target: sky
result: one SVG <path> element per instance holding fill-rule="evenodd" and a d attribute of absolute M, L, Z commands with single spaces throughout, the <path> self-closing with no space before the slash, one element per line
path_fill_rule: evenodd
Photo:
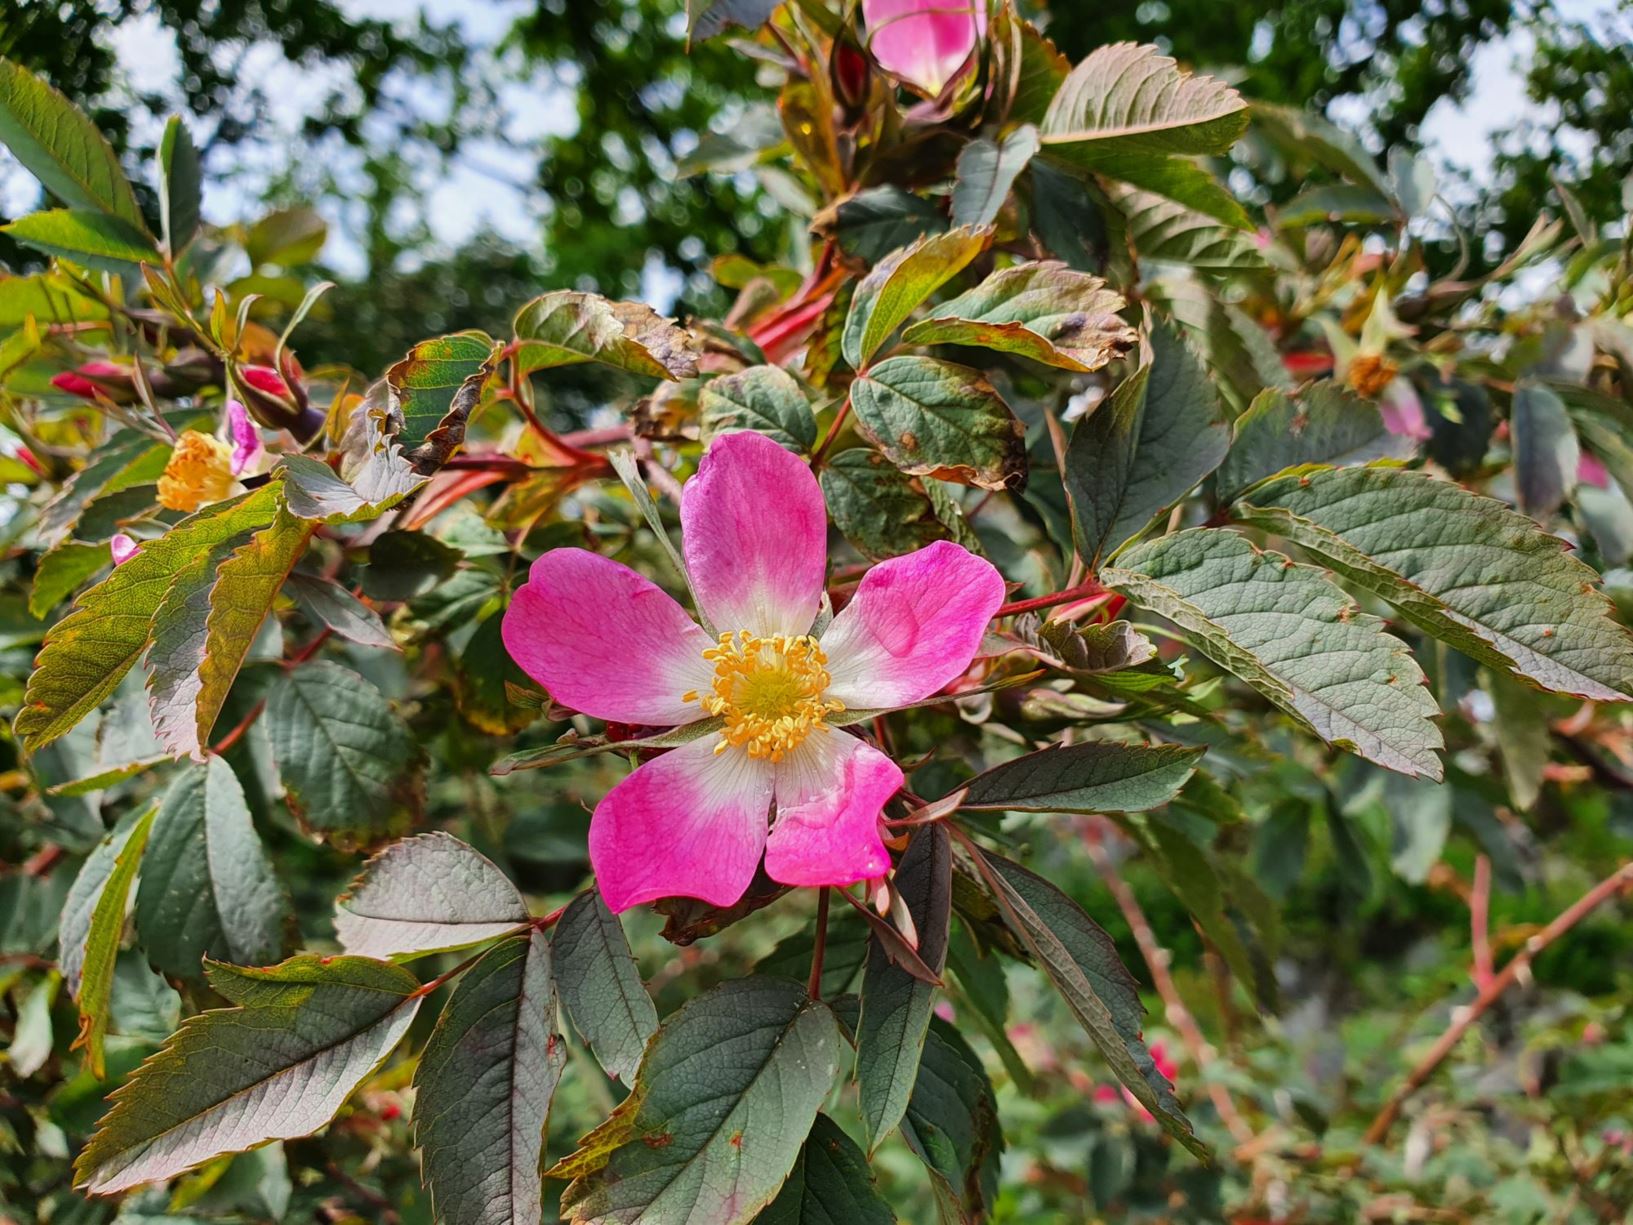
<path fill-rule="evenodd" d="M 487 49 L 509 140 L 525 143 L 549 134 L 571 134 L 576 121 L 569 93 L 542 68 L 525 75 L 519 64 L 494 57 L 492 48 L 517 17 L 532 9 L 532 0 L 338 0 L 348 14 L 415 26 L 423 12 L 434 24 L 457 24 L 470 43 Z M 1430 158 L 1439 169 L 1464 171 L 1481 179 L 1490 173 L 1493 147 L 1525 119 L 1547 121 L 1551 118 L 1526 98 L 1520 69 L 1530 48 L 1523 32 L 1475 49 L 1472 95 L 1461 104 L 1443 101 L 1429 115 L 1422 132 Z M 492 170 L 506 160 L 503 144 L 476 142 L 460 151 L 449 165 L 426 165 L 423 178 L 428 185 L 424 213 L 439 243 L 453 248 L 484 228 L 527 248 L 538 240 L 537 218 L 550 204 L 542 194 Z M 345 65 L 308 69 L 287 64 L 274 46 L 254 48 L 242 66 L 270 98 L 276 123 L 293 137 L 302 119 L 332 91 L 352 88 Z M 173 93 L 179 63 L 173 40 L 151 16 L 140 16 L 117 25 L 110 38 L 131 86 L 144 93 Z M 230 177 L 215 165 L 208 167 L 205 217 L 220 224 L 250 215 L 258 191 L 282 160 L 269 150 L 262 166 L 234 151 Z M 333 202 L 328 207 L 332 235 L 324 257 L 342 273 L 356 275 L 365 270 L 358 239 L 362 213 Z M 29 178 L 0 153 L 0 203 L 13 213 L 33 202 L 35 188 Z M 652 267 L 642 288 L 654 305 L 665 308 L 679 290 L 678 279 L 661 267 Z M 1598 21 L 1615 8 L 1615 0 L 1556 0 L 1556 6 L 1567 18 Z M 447 112 L 448 91 L 422 83 L 404 101 L 429 117 Z M 1343 125 L 1364 123 L 1367 100 L 1355 97 L 1336 104 L 1331 117 Z M 360 165 L 348 163 L 348 150 L 326 163 L 341 180 L 364 188 Z"/>

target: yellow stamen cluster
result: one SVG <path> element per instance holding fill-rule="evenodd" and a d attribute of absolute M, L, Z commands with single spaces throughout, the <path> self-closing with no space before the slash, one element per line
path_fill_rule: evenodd
<path fill-rule="evenodd" d="M 716 754 L 730 747 L 742 747 L 750 756 L 777 762 L 800 745 L 815 728 L 826 728 L 825 717 L 843 710 L 843 703 L 822 696 L 830 683 L 826 657 L 814 637 L 780 635 L 762 638 L 745 631 L 721 633 L 717 646 L 704 651 L 704 658 L 715 665 L 715 677 L 708 693 L 688 692 L 682 700 L 700 702 L 705 712 L 725 719 Z"/>
<path fill-rule="evenodd" d="M 167 509 L 192 513 L 204 504 L 223 500 L 230 496 L 235 479 L 231 469 L 233 451 L 229 444 L 211 435 L 188 429 L 180 435 L 158 483 L 158 502 Z"/>

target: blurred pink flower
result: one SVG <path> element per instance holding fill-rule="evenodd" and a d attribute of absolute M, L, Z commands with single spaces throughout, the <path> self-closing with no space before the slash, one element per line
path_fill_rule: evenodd
<path fill-rule="evenodd" d="M 931 99 L 939 97 L 970 60 L 987 28 L 986 0 L 862 0 L 867 46 L 877 64 L 909 87 Z"/>
<path fill-rule="evenodd" d="M 723 631 L 715 641 L 656 583 L 617 562 L 582 549 L 560 548 L 541 555 L 504 615 L 501 634 L 511 657 L 559 703 L 605 721 L 670 728 L 716 717 L 721 726 L 642 764 L 600 800 L 592 820 L 588 846 L 599 889 L 614 912 L 671 895 L 727 906 L 740 900 L 764 856 L 766 873 L 784 885 L 843 886 L 881 876 L 891 864 L 877 825 L 882 806 L 902 785 L 902 771 L 887 755 L 827 719 L 845 708 L 894 708 L 930 696 L 966 670 L 1006 589 L 992 564 L 945 540 L 874 566 L 819 640 L 812 633 L 825 588 L 827 521 L 821 490 L 807 462 L 762 435 L 742 431 L 717 438 L 682 494 L 684 557 L 703 614 Z"/>
<path fill-rule="evenodd" d="M 135 554 L 139 547 L 139 542 L 127 534 L 123 533 L 117 533 L 110 539 L 110 548 L 113 562 L 116 566 L 122 564 Z"/>
<path fill-rule="evenodd" d="M 1610 484 L 1610 475 L 1607 468 L 1599 458 L 1583 450 L 1580 454 L 1577 474 L 1579 483 L 1598 489 L 1607 489 Z"/>
<path fill-rule="evenodd" d="M 1398 377 L 1389 382 L 1377 403 L 1385 428 L 1392 434 L 1420 441 L 1429 439 L 1432 433 L 1427 421 L 1421 400 L 1413 386 L 1407 379 Z"/>

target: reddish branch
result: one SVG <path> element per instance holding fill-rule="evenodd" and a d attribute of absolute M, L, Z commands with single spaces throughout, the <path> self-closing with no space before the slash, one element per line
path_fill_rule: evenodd
<path fill-rule="evenodd" d="M 808 993 L 813 1000 L 821 1000 L 821 983 L 824 964 L 830 901 L 830 889 L 824 885 L 819 892 L 812 963 L 808 983 Z"/>
<path fill-rule="evenodd" d="M 1606 901 L 1633 886 L 1633 861 L 1629 861 L 1586 893 L 1537 934 L 1493 977 L 1468 1006 L 1454 1011 L 1452 1023 L 1413 1069 L 1405 1082 L 1388 1101 L 1373 1120 L 1363 1138 L 1363 1145 L 1376 1145 L 1383 1141 L 1405 1102 L 1426 1083 L 1472 1025 L 1516 982 L 1528 976 L 1529 967 L 1534 957 L 1564 935 Z"/>
<path fill-rule="evenodd" d="M 1014 602 L 1001 606 L 993 616 L 1000 617 L 1009 616 L 1102 596 L 1114 596 L 1094 580 L 1089 580 L 1083 583 L 1052 594 Z"/>

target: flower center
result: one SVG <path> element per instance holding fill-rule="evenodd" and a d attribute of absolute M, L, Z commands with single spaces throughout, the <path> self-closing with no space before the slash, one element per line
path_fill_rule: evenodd
<path fill-rule="evenodd" d="M 825 726 L 825 716 L 843 710 L 843 703 L 822 697 L 830 682 L 826 657 L 814 637 L 780 635 L 762 638 L 745 631 L 721 633 L 718 644 L 704 652 L 704 658 L 715 665 L 715 677 L 708 693 L 689 692 L 682 700 L 699 702 L 706 713 L 725 718 L 717 754 L 729 747 L 743 747 L 750 756 L 777 762 L 803 742 L 813 729 Z"/>
<path fill-rule="evenodd" d="M 208 434 L 187 429 L 178 439 L 158 484 L 158 499 L 161 506 L 172 510 L 192 512 L 204 504 L 223 500 L 230 495 L 234 480 L 231 467 L 232 449 L 230 445 Z"/>

